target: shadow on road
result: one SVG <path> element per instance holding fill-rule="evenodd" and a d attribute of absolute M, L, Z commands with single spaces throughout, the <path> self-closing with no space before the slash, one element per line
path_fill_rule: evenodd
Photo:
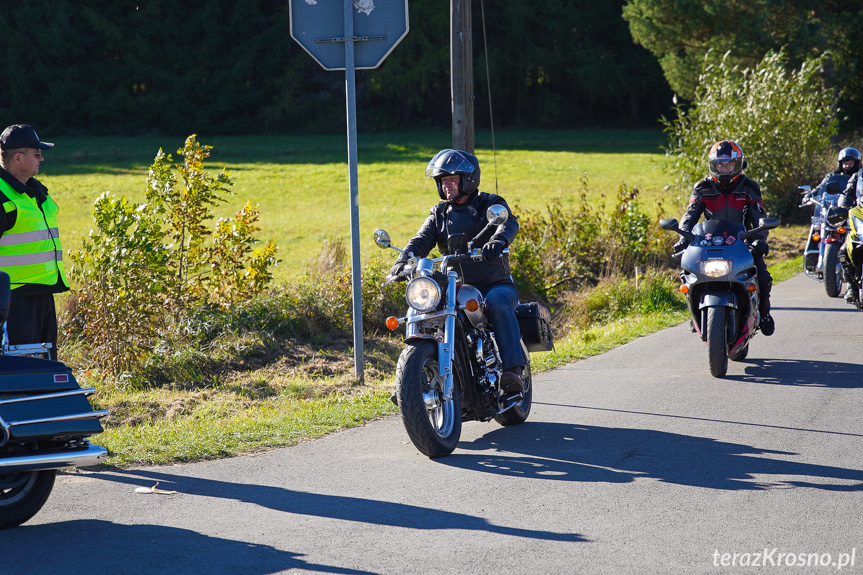
<path fill-rule="evenodd" d="M 304 562 L 299 554 L 278 550 L 273 547 L 207 536 L 190 530 L 154 525 L 125 525 L 101 520 L 82 520 L 20 527 L 3 533 L 1 543 L 4 567 L 0 567 L 0 572 L 19 575 L 53 573 L 133 573 L 143 575 L 162 575 L 170 573 L 186 573 L 267 575 L 295 569 L 314 572 L 354 575 L 366 575 L 370 572 Z M 15 565 L 14 571 L 2 570 Z"/>
<path fill-rule="evenodd" d="M 835 491 L 863 491 L 863 471 L 789 461 L 771 456 L 794 456 L 789 452 L 775 451 L 710 439 L 652 430 L 599 427 L 567 424 L 528 422 L 520 426 L 495 430 L 472 442 L 462 442 L 452 456 L 439 460 L 442 464 L 491 473 L 538 479 L 583 482 L 631 482 L 638 478 L 652 478 L 668 483 L 724 490 L 758 490 L 794 486 L 803 486 Z M 519 456 L 489 454 L 498 450 L 523 454 Z M 813 479 L 808 482 L 793 481 L 789 476 L 802 476 Z M 772 482 L 762 476 L 777 476 Z"/>
<path fill-rule="evenodd" d="M 863 388 L 863 365 L 842 362 L 787 359 L 770 359 L 750 358 L 738 363 L 745 365 L 745 375 L 730 374 L 725 379 L 755 383 L 847 389 Z"/>
<path fill-rule="evenodd" d="M 175 490 L 181 493 L 240 501 L 283 512 L 372 524 L 426 530 L 448 529 L 481 531 L 527 538 L 557 541 L 587 541 L 581 535 L 574 533 L 559 533 L 494 525 L 479 517 L 394 502 L 335 495 L 318 494 L 271 486 L 227 482 L 216 480 L 180 476 L 155 470 L 132 469 L 128 470 L 116 470 L 111 473 L 93 473 L 87 477 L 149 487 L 158 481 L 160 489 Z"/>

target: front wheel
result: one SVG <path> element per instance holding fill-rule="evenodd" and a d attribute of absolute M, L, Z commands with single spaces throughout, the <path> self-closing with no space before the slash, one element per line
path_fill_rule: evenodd
<path fill-rule="evenodd" d="M 404 426 L 412 442 L 419 451 L 430 458 L 446 456 L 453 452 L 459 441 L 462 423 L 460 397 L 460 391 L 454 384 L 453 397 L 449 400 L 443 400 L 444 376 L 440 376 L 436 342 L 422 340 L 409 343 L 399 357 L 396 373 L 398 403 Z"/>
<path fill-rule="evenodd" d="M 19 526 L 34 516 L 42 507 L 47 500 L 53 488 L 56 475 L 56 470 L 44 470 L 0 475 L 0 529 L 6 529 Z"/>
<path fill-rule="evenodd" d="M 727 374 L 728 359 L 727 330 L 726 321 L 727 316 L 725 307 L 716 306 L 708 308 L 707 313 L 707 328 L 706 330 L 710 371 L 713 376 L 719 378 L 723 377 Z"/>
<path fill-rule="evenodd" d="M 842 284 L 844 276 L 844 272 L 838 260 L 839 252 L 841 245 L 837 243 L 828 243 L 825 247 L 824 282 L 825 290 L 829 297 L 838 297 L 842 289 Z"/>
<path fill-rule="evenodd" d="M 532 405 L 532 394 L 533 390 L 532 381 L 532 375 L 529 354 L 523 342 L 521 342 L 522 354 L 525 362 L 523 376 L 523 382 L 524 390 L 522 399 L 507 410 L 495 417 L 495 419 L 500 425 L 507 426 L 515 425 L 523 423 L 528 418 Z"/>

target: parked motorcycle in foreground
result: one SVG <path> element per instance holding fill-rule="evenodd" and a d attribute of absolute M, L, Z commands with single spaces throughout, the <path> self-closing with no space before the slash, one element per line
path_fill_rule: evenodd
<path fill-rule="evenodd" d="M 521 331 L 525 367 L 523 376 L 524 392 L 508 397 L 500 387 L 502 369 L 499 350 L 480 290 L 467 284 L 462 284 L 454 267 L 458 262 L 482 259 L 481 249 L 472 247 L 488 232 L 508 219 L 509 214 L 505 207 L 495 204 L 489 208 L 487 215 L 488 225 L 469 243 L 467 252 L 435 258 L 411 258 L 401 275 L 388 279 L 387 284 L 403 276 L 407 281 L 406 298 L 409 308 L 404 318 L 387 318 L 387 327 L 393 330 L 403 323 L 406 327 L 405 347 L 398 360 L 396 375 L 398 405 L 406 431 L 417 450 L 432 458 L 445 456 L 453 452 L 459 441 L 463 420 L 496 421 L 502 425 L 516 425 L 525 421 L 531 411 L 533 388 L 529 351 L 551 351 L 553 342 L 548 311 L 537 303 L 520 304 L 516 311 Z M 375 230 L 375 242 L 380 247 L 402 251 L 392 246 L 388 232 Z"/>
<path fill-rule="evenodd" d="M 838 297 L 842 291 L 844 274 L 838 259 L 840 248 L 844 240 L 847 229 L 843 219 L 836 224 L 829 223 L 838 210 L 837 204 L 849 176 L 840 174 L 831 176 L 823 189 L 816 189 L 814 193 L 808 185 L 798 187 L 804 192 L 800 207 L 812 205 L 814 209 L 809 232 L 804 249 L 804 272 L 808 277 L 824 282 L 825 291 L 829 297 Z"/>
<path fill-rule="evenodd" d="M 103 431 L 100 421 L 109 412 L 93 410 L 87 398 L 95 389 L 80 389 L 70 369 L 63 363 L 33 356 L 44 355 L 48 348 L 42 344 L 9 346 L 5 334 L 5 323 L 9 308 L 10 288 L 8 273 L 0 271 L 0 322 L 3 326 L 3 342 L 0 351 L 0 529 L 16 527 L 33 517 L 43 506 L 52 491 L 57 470 L 61 468 L 96 465 L 108 456 L 104 448 L 89 443 L 88 437 Z"/>
<path fill-rule="evenodd" d="M 707 345 L 710 371 L 714 377 L 725 377 L 729 360 L 740 361 L 748 355 L 749 342 L 756 332 L 760 322 L 757 272 L 753 258 L 745 241 L 762 231 L 779 227 L 779 218 L 762 218 L 757 228 L 747 232 L 742 224 L 721 220 L 710 220 L 699 223 L 689 232 L 679 229 L 677 219 L 662 219 L 659 223 L 661 229 L 676 232 L 690 243 L 682 253 L 682 282 L 680 289 L 685 295 L 692 320 L 693 329 Z"/>

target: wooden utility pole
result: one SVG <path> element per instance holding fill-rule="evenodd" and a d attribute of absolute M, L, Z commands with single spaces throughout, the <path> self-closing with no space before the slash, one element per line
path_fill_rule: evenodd
<path fill-rule="evenodd" d="M 452 132 L 453 148 L 474 153 L 474 103 L 472 65 L 472 41 L 471 0 L 451 0 L 451 34 L 450 38 L 451 54 L 451 90 L 452 112 Z"/>

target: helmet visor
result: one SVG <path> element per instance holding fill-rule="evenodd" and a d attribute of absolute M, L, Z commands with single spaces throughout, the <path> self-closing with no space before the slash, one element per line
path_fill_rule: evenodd
<path fill-rule="evenodd" d="M 446 175 L 465 174 L 472 174 L 475 170 L 474 165 L 462 154 L 454 150 L 445 150 L 436 155 L 429 163 L 425 173 L 426 178 L 435 178 Z"/>

